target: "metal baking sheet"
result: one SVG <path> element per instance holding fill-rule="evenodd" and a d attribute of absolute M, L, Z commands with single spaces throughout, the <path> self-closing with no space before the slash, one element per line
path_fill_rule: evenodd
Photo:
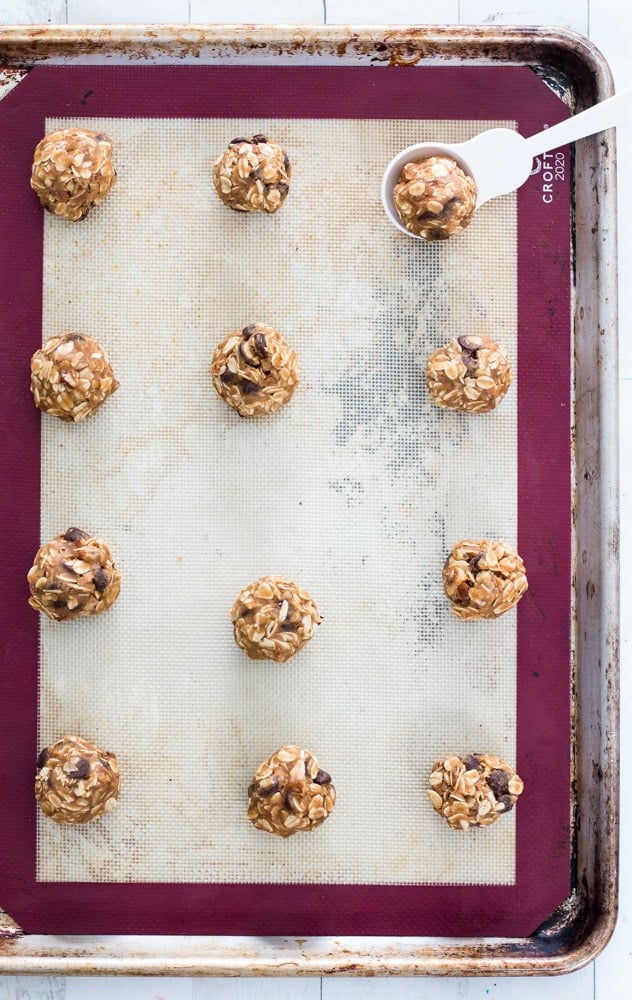
<path fill-rule="evenodd" d="M 456 56 L 464 57 L 468 53 L 470 59 L 478 44 L 480 48 L 476 62 L 477 69 L 481 69 L 480 80 L 485 79 L 485 72 L 482 68 L 484 63 L 494 54 L 498 54 L 499 49 L 494 50 L 492 35 L 481 38 L 477 41 L 470 36 L 466 37 L 463 32 L 445 33 L 434 31 L 425 35 L 412 32 L 408 37 L 400 35 L 391 36 L 384 32 L 366 32 L 363 38 L 362 33 L 347 37 L 347 46 L 342 44 L 339 31 L 335 28 L 334 32 L 325 32 L 316 46 L 316 54 L 304 51 L 303 46 L 307 49 L 314 49 L 314 36 L 311 32 L 307 32 L 303 35 L 295 32 L 290 33 L 294 44 L 300 39 L 298 59 L 302 62 L 309 62 L 316 57 L 318 61 L 329 61 L 338 59 L 355 63 L 373 59 L 382 62 L 389 61 L 398 65 L 405 61 L 413 65 L 415 61 L 414 55 L 420 49 L 415 47 L 420 45 L 423 38 L 427 43 L 426 54 L 431 54 L 436 61 L 440 65 L 445 57 L 451 56 L 453 61 Z M 436 924 L 434 928 L 429 925 L 424 932 L 434 934 L 441 933 L 457 935 L 457 939 L 451 938 L 449 944 L 445 942 L 433 946 L 423 939 L 418 940 L 414 946 L 415 954 L 407 963 L 403 956 L 410 955 L 411 941 L 400 940 L 403 951 L 400 956 L 401 962 L 389 949 L 389 956 L 388 960 L 377 939 L 374 940 L 369 950 L 358 949 L 358 962 L 347 960 L 346 965 L 353 965 L 355 971 L 404 971 L 409 974 L 414 971 L 425 972 L 437 971 L 436 961 L 444 962 L 452 955 L 454 963 L 453 970 L 462 974 L 465 971 L 497 971 L 495 961 L 504 955 L 506 960 L 508 947 L 506 943 L 501 943 L 498 947 L 496 954 L 490 955 L 470 943 L 466 946 L 461 945 L 458 939 L 458 935 L 468 934 L 467 925 L 457 926 L 458 920 L 450 925 L 450 906 L 454 907 L 454 899 L 464 899 L 462 886 L 460 886 L 461 896 L 447 896 L 443 904 L 447 909 L 447 916 L 443 923 Z M 538 972 L 547 971 L 542 967 L 544 951 L 548 956 L 548 961 L 551 962 L 551 954 L 558 963 L 558 972 L 562 966 L 562 952 L 568 949 L 569 942 L 573 945 L 576 955 L 573 961 L 575 965 L 582 960 L 587 960 L 585 945 L 581 960 L 576 956 L 579 949 L 580 934 L 578 930 L 580 916 L 583 921 L 582 928 L 586 928 L 586 918 L 595 920 L 596 908 L 590 904 L 587 908 L 585 904 L 587 893 L 582 899 L 581 886 L 581 880 L 577 881 L 567 856 L 566 892 L 559 896 L 559 881 L 557 885 L 558 901 L 561 905 L 558 915 L 552 914 L 545 908 L 539 915 L 545 919 L 550 918 L 547 922 L 547 929 L 525 937 L 526 930 L 511 931 L 507 923 L 507 929 L 514 940 L 511 951 L 513 963 L 506 966 L 506 970 L 510 972 L 523 971 L 531 971 Z M 603 75 L 603 68 L 586 52 L 580 57 L 577 52 L 582 48 L 580 41 L 575 41 L 574 48 L 571 44 L 571 40 L 561 37 L 546 44 L 557 45 L 559 60 L 559 68 L 555 67 L 553 73 L 549 62 L 546 73 L 555 83 L 557 87 L 572 93 L 574 83 L 578 91 L 589 91 L 591 83 L 593 87 L 593 97 L 600 93 L 595 88 L 598 81 L 604 84 Z M 377 906 L 377 922 L 372 923 L 364 918 L 355 916 L 355 921 L 350 919 L 348 914 L 342 917 L 339 925 L 340 929 L 348 929 L 350 933 L 359 932 L 380 934 L 387 932 L 400 935 L 410 930 L 424 930 L 419 923 L 415 924 L 414 918 L 405 925 L 392 923 L 392 914 L 389 915 L 389 906 L 395 907 L 402 899 L 402 886 L 398 885 L 392 897 L 392 903 L 387 902 L 384 906 L 384 900 L 387 896 L 384 885 L 378 882 L 380 891 L 378 898 L 382 900 L 382 905 Z M 577 537 L 581 550 L 581 559 L 576 561 L 575 592 L 577 599 L 578 620 L 581 624 L 583 595 L 585 593 L 587 601 L 592 602 L 589 607 L 594 609 L 596 596 L 599 592 L 595 583 L 596 572 L 592 572 L 584 587 L 581 583 L 582 566 L 588 565 L 593 568 L 591 562 L 592 557 L 590 548 L 581 533 L 582 518 L 587 509 L 582 505 L 583 497 L 580 488 L 575 497 L 575 510 L 577 518 Z M 546 402 L 540 409 L 540 423 L 539 428 L 535 422 L 533 429 L 538 436 L 542 437 L 547 436 L 552 449 L 557 451 L 563 457 L 566 445 L 563 440 L 567 437 L 565 428 L 570 430 L 570 422 L 568 413 L 562 413 L 559 420 L 549 423 L 551 430 L 547 432 L 547 425 Z M 602 274 L 592 275 L 592 285 L 589 281 L 588 286 L 580 280 L 582 261 L 580 250 L 581 246 L 580 236 L 582 232 L 580 221 L 580 209 L 586 213 L 591 202 L 588 198 L 584 204 L 576 199 L 577 223 L 576 231 L 577 249 L 576 262 L 578 278 L 576 292 L 578 300 L 591 288 L 593 296 L 597 294 L 596 304 L 602 306 L 602 289 L 596 277 L 601 278 L 601 285 L 607 278 Z M 252 960 L 249 965 L 246 961 L 244 966 L 237 969 L 235 953 L 230 950 L 229 939 L 223 938 L 212 942 L 217 944 L 218 950 L 217 955 L 222 954 L 221 948 L 223 941 L 225 946 L 223 954 L 227 956 L 232 953 L 232 959 L 226 958 L 226 968 L 236 971 L 250 971 L 254 973 L 265 971 L 260 964 L 260 957 L 255 956 L 255 952 L 251 949 L 252 941 L 245 939 L 238 945 L 243 948 L 243 956 L 245 960 L 249 955 Z M 589 699 L 593 692 L 585 689 L 587 682 L 587 669 L 582 672 L 581 667 L 582 660 L 580 654 L 582 647 L 581 625 L 575 650 L 577 671 L 576 678 L 577 690 L 581 692 L 581 699 L 575 703 L 575 718 L 579 726 L 581 736 L 581 720 L 585 718 L 586 706 L 590 704 Z M 305 924 L 305 911 L 300 912 L 296 924 L 292 920 L 292 907 L 295 903 L 290 895 L 289 900 L 290 917 L 284 926 L 279 925 L 272 929 L 284 934 L 302 933 L 301 924 L 308 927 L 308 934 L 339 933 L 339 928 L 332 925 L 328 927 L 318 923 L 314 924 Z M 582 856 L 582 846 L 580 835 L 582 827 L 577 821 L 577 817 L 581 816 L 582 768 L 583 762 L 581 737 L 576 743 L 577 751 L 577 768 L 576 775 L 579 792 L 577 797 L 572 804 L 575 814 L 575 826 L 573 832 L 578 838 L 573 846 L 576 859 L 581 860 Z M 558 248 L 557 257 L 555 251 L 555 227 L 549 232 L 545 232 L 544 237 L 546 241 L 546 252 L 549 256 L 547 267 L 565 267 L 564 261 L 568 261 L 568 247 Z M 322 964 L 322 953 L 319 959 L 317 949 L 310 953 L 311 941 L 303 942 L 302 957 L 298 971 L 303 971 L 314 974 L 320 971 L 326 971 Z M 561 781 L 563 787 L 566 763 L 560 763 L 560 756 L 564 754 L 564 727 L 560 724 L 559 741 L 556 750 L 555 737 L 552 745 L 548 748 L 553 757 L 557 754 L 556 765 L 557 769 L 550 780 L 554 781 Z M 544 586 L 540 588 L 541 598 L 545 598 L 548 606 L 552 600 L 555 604 L 555 588 L 551 587 L 547 593 L 545 582 L 547 575 L 547 569 L 551 569 L 552 563 L 547 561 L 547 555 L 543 552 L 538 555 L 538 568 L 541 572 L 541 582 Z M 126 46 L 124 37 L 117 38 L 116 30 L 108 29 L 105 33 L 112 42 L 112 54 L 116 54 L 117 61 L 124 61 L 130 57 L 130 45 Z M 124 921 L 125 904 L 120 905 L 124 896 L 119 883 L 119 892 L 105 896 L 106 901 L 115 917 Z M 498 39 L 502 39 L 502 35 L 506 34 L 507 44 L 504 49 L 504 58 L 510 62 L 521 62 L 523 58 L 519 54 L 519 46 L 517 38 L 513 36 L 514 47 L 512 48 L 511 33 L 499 33 Z M 597 769 L 593 771 L 594 779 L 599 786 L 608 788 L 608 783 L 614 778 L 612 767 L 600 766 L 601 755 L 597 759 Z M 569 571 L 568 558 L 564 559 L 563 546 L 561 551 L 558 544 L 557 554 L 560 558 L 562 565 L 556 569 L 557 576 L 563 590 L 563 601 L 567 602 L 568 590 L 564 582 L 565 576 Z M 13 952 L 12 964 L 11 968 L 15 971 L 20 947 L 37 940 L 35 936 L 26 935 L 22 937 L 14 938 L 8 946 Z M 151 969 L 160 968 L 176 971 L 178 960 L 184 954 L 180 947 L 185 943 L 173 938 L 173 949 L 172 953 L 173 963 L 169 961 L 161 966 L 151 965 Z M 535 357 L 529 357 L 526 346 L 521 351 L 521 364 L 526 365 L 520 372 L 521 385 L 528 377 L 525 373 L 535 365 L 537 369 L 539 358 L 536 352 Z M 547 620 L 551 622 L 555 616 L 551 614 L 544 614 L 542 618 L 544 623 L 535 621 L 529 625 L 529 619 L 522 615 L 523 627 L 527 626 L 527 632 L 522 631 L 524 637 L 535 629 L 546 632 Z M 369 896 L 365 894 L 351 899 L 351 905 L 367 914 L 370 909 L 376 909 Z M 92 929 L 96 932 L 106 930 L 121 930 L 121 925 L 116 926 L 116 921 L 112 924 L 102 924 L 100 928 L 90 923 L 91 917 L 90 912 L 84 914 L 85 920 L 80 929 Z M 168 897 L 163 898 L 166 909 L 166 915 L 170 914 L 171 926 L 178 925 L 177 911 L 178 901 L 177 896 L 170 901 Z M 583 443 L 578 436 L 576 454 L 577 470 L 576 483 L 582 488 L 583 453 L 582 449 Z M 473 923 L 481 934 L 491 934 L 502 939 L 502 929 L 498 927 L 492 929 L 479 921 L 474 915 Z M 585 316 L 587 308 L 595 309 L 595 304 L 587 298 L 585 305 L 583 301 L 577 308 L 579 320 L 577 338 L 580 343 L 581 327 L 581 321 Z M 520 482 L 520 488 L 531 490 L 532 504 L 535 512 L 538 504 L 536 481 Z M 599 856 L 602 862 L 602 871 L 604 865 L 610 873 L 614 864 L 614 858 L 609 852 L 603 853 L 603 846 L 605 842 L 600 842 L 600 852 Z M 43 91 L 48 95 L 55 90 L 55 83 L 50 82 L 60 79 L 64 71 L 56 72 L 51 68 L 48 78 L 48 84 Z M 546 178 L 548 164 L 539 164 L 542 175 L 542 188 L 538 183 L 538 194 L 546 200 L 544 196 L 547 192 L 544 185 L 549 183 Z M 605 936 L 603 929 L 595 928 L 590 939 L 593 954 L 599 945 L 597 940 L 603 940 Z M 576 393 L 585 374 L 582 365 L 582 355 L 578 353 L 576 368 Z M 290 48 L 285 51 L 276 52 L 272 61 L 277 64 L 284 61 L 296 59 L 296 55 L 290 55 Z M 267 61 L 271 46 L 271 34 L 267 35 L 268 44 L 264 45 L 263 49 L 256 50 L 259 54 L 258 61 Z M 213 36 L 211 32 L 205 37 L 200 37 L 200 43 L 209 43 L 208 48 L 204 48 L 205 55 L 212 61 L 212 50 Z M 252 51 L 249 47 L 250 43 L 246 42 L 237 56 L 235 60 L 247 62 Z M 534 131 L 544 123 L 524 121 L 520 123 L 521 130 L 525 132 Z M 520 37 L 520 45 L 528 48 L 529 40 L 534 46 L 538 40 L 534 36 L 522 33 L 518 33 Z M 577 417 L 579 427 L 584 414 L 582 401 L 585 396 L 577 395 Z M 406 87 L 402 85 L 401 104 L 401 111 L 398 105 L 398 116 L 406 120 L 405 107 L 405 101 Z M 327 953 L 330 957 L 331 967 L 329 971 L 336 971 L 336 949 L 341 946 L 336 945 Z M 219 971 L 222 963 L 215 959 L 211 959 L 205 969 L 200 971 Z M 557 934 L 560 941 L 563 927 L 565 936 L 563 947 L 550 944 L 551 937 Z M 135 924 L 132 920 L 131 924 L 123 924 L 128 930 L 136 928 L 140 930 L 155 929 L 141 923 Z M 542 838 L 546 841 L 545 829 L 547 820 L 552 819 L 549 815 L 537 817 L 542 826 Z M 41 904 L 41 896 L 38 901 L 35 897 L 31 909 L 32 914 L 42 913 Z M 588 483 L 592 486 L 596 477 L 595 470 L 591 465 L 591 475 L 583 475 L 583 482 Z M 178 40 L 174 39 L 173 49 L 170 55 L 174 60 L 183 55 L 182 51 L 178 52 Z M 243 929 L 243 925 L 238 922 L 225 924 L 220 930 Z M 225 34 L 224 37 L 214 36 L 220 50 L 230 39 Z M 191 972 L 196 970 L 195 961 L 187 966 L 184 958 L 185 963 L 182 967 L 182 972 Z M 164 52 L 164 41 L 157 43 L 157 49 L 153 50 L 153 55 L 157 55 L 159 49 L 163 48 L 162 54 L 170 61 L 168 54 Z M 120 956 L 120 971 L 127 971 L 130 967 L 125 961 L 121 951 Z M 263 933 L 265 928 L 265 914 L 264 916 L 264 926 L 252 926 L 252 933 Z M 576 59 L 575 74 L 565 78 L 564 74 L 569 72 L 569 66 L 573 63 Z M 535 841 L 533 835 L 533 831 L 529 830 L 528 838 L 533 846 L 537 847 L 537 830 Z M 578 191 L 583 176 L 578 163 L 578 169 L 576 174 Z M 519 279 L 517 283 L 518 295 L 520 294 L 520 282 L 522 278 L 524 289 L 524 267 L 520 272 Z M 77 62 L 81 63 L 86 57 L 85 49 L 82 53 L 77 49 Z M 338 954 L 338 958 L 347 951 L 347 946 L 350 942 L 341 941 L 342 949 Z M 597 843 L 594 828 L 592 842 L 587 846 L 594 851 Z M 73 896 L 73 905 L 77 905 L 78 900 L 86 894 L 79 889 L 79 896 Z M 81 97 L 87 101 L 86 95 L 92 89 L 87 85 L 85 90 L 81 89 Z M 608 420 L 608 413 L 600 412 L 601 426 Z M 609 917 L 611 927 L 614 911 L 612 907 L 606 907 Z M 142 53 L 142 47 L 135 49 L 133 55 L 136 60 Z M 82 80 L 81 71 L 74 76 L 78 87 Z M 522 954 L 519 954 L 520 948 L 515 950 L 515 940 L 521 940 Z M 587 632 L 584 642 L 588 642 L 588 634 L 593 642 L 596 634 Z M 611 753 L 614 743 L 610 736 L 607 750 Z M 565 396 L 558 377 L 556 385 L 558 390 L 562 389 L 561 399 Z M 222 51 L 221 65 L 226 65 L 226 52 Z M 546 276 L 543 271 L 542 278 L 542 288 L 546 290 Z M 438 94 L 433 106 L 440 105 L 442 95 Z M 610 455 L 600 455 L 600 461 L 609 461 Z M 283 33 L 278 33 L 279 44 L 282 50 Z M 563 647 L 555 646 L 555 639 L 551 637 L 553 643 L 553 647 L 557 653 Z M 375 960 L 383 965 L 373 963 L 366 958 L 371 954 Z M 121 115 L 121 103 L 112 113 Z M 566 958 L 565 968 L 573 967 L 570 959 Z M 65 60 L 66 56 L 61 49 L 56 55 Z M 593 370 L 587 370 L 586 378 L 593 378 Z M 599 679 L 603 682 L 605 674 L 605 669 L 599 673 Z M 522 827 L 523 835 L 527 832 L 526 819 Z M 540 673 L 536 670 L 532 670 L 532 677 L 536 678 Z M 527 643 L 523 642 L 518 645 L 519 650 L 524 649 Z M 36 75 L 32 75 L 29 85 L 36 82 Z M 60 931 L 66 929 L 53 921 L 51 926 L 59 926 Z M 555 508 L 555 502 L 553 498 L 549 503 L 550 508 Z M 558 627 L 563 623 L 563 617 L 556 620 Z M 593 747 L 591 759 L 595 763 L 595 751 Z M 544 60 L 541 54 L 539 60 L 532 60 L 543 64 Z M 44 967 L 40 965 L 35 967 L 32 971 L 38 971 Z M 63 968 L 68 971 L 69 965 L 61 966 L 57 965 L 56 968 Z M 58 35 L 58 44 L 63 45 L 63 39 Z M 537 343 L 536 331 L 534 331 L 533 344 Z M 472 915 L 476 911 L 471 908 L 470 922 L 472 926 Z M 608 891 L 611 899 L 613 890 L 609 882 L 610 887 Z M 211 948 L 212 939 L 204 938 Z M 546 470 L 546 457 L 542 462 L 542 467 Z M 537 719 L 534 715 L 531 723 L 537 725 Z M 401 74 L 401 83 L 404 84 L 405 74 Z M 594 728 L 595 717 L 593 713 L 591 724 Z M 367 117 L 380 117 L 369 112 Z M 594 404 L 594 391 L 589 400 Z M 572 888 L 568 901 L 564 898 Z M 361 889 L 366 893 L 367 887 L 365 883 Z M 274 966 L 270 965 L 267 971 L 274 971 Z M 552 881 L 552 888 L 557 882 L 553 876 Z M 556 890 L 552 889 L 551 899 L 555 898 L 554 894 Z M 317 80 L 317 72 L 314 72 L 313 80 Z M 563 368 L 559 375 L 563 382 Z M 566 512 L 570 515 L 570 501 Z M 273 950 L 268 954 L 272 962 Z M 368 44 L 373 37 L 373 48 Z M 71 897 L 75 886 L 70 886 Z M 570 838 L 566 834 L 567 844 L 570 844 Z M 599 886 L 605 891 L 605 882 Z M 540 946 L 543 941 L 547 942 L 546 947 Z M 339 912 L 345 914 L 344 905 Z M 139 943 L 139 956 L 143 947 Z M 95 79 L 100 75 L 95 69 Z M 144 888 L 145 899 L 147 899 L 146 886 Z M 367 91 L 371 91 L 371 85 L 367 85 Z M 564 703 L 563 698 L 560 704 L 563 710 Z M 414 889 L 419 892 L 419 887 L 415 884 Z M 33 926 L 37 929 L 37 917 Z M 343 966 L 346 962 L 338 962 L 339 966 Z M 566 807 L 567 816 L 569 811 L 569 803 Z M 103 108 L 100 108 L 100 115 L 104 114 Z M 336 45 L 333 44 L 336 36 L 338 40 Z M 594 670 L 591 675 L 595 683 Z M 25 832 L 28 839 L 29 833 L 28 828 Z M 480 94 L 483 95 L 485 88 L 483 87 Z M 160 953 L 164 955 L 164 945 Z M 544 473 L 542 482 L 547 479 Z M 603 514 L 602 524 L 606 523 Z M 441 118 L 436 112 L 434 117 Z M 41 929 L 48 930 L 43 924 Z M 61 954 L 56 961 L 62 960 Z M 67 49 L 67 55 L 73 47 Z M 520 417 L 526 417 L 524 411 Z M 243 94 L 238 95 L 243 101 Z M 604 760 L 604 765 L 611 762 Z M 561 855 L 563 862 L 564 848 Z M 301 895 L 306 895 L 303 888 Z M 170 35 L 166 31 L 165 38 Z M 525 338 L 524 345 L 529 342 Z M 556 433 L 560 439 L 556 441 Z M 540 39 L 539 44 L 545 45 Z M 396 39 L 397 45 L 392 45 Z M 532 312 L 537 315 L 537 309 Z M 540 382 L 543 377 L 540 372 Z M 524 526 L 521 530 L 524 536 Z M 514 884 L 519 885 L 519 879 Z M 334 905 L 334 911 L 339 903 Z M 62 85 L 61 92 L 65 93 Z M 288 901 L 287 895 L 283 900 Z M 527 261 L 522 260 L 524 266 Z M 338 971 L 345 971 L 339 967 Z M 539 503 L 543 502 L 540 496 Z M 78 907 L 81 911 L 81 902 Z M 601 938 L 598 937 L 601 929 Z M 231 966 L 230 961 L 236 964 Z M 338 55 L 333 55 L 334 50 Z M 503 953 L 504 946 L 507 950 Z M 534 184 L 530 190 L 534 190 Z M 542 346 L 540 343 L 540 355 Z M 556 497 L 558 504 L 560 499 Z M 568 745 L 568 737 L 565 744 Z M 470 899 L 476 899 L 470 895 Z M 479 900 L 485 897 L 479 896 Z M 202 930 L 206 929 L 202 924 Z M 482 95 L 481 101 L 485 100 Z M 156 926 L 157 931 L 161 928 Z M 287 36 L 285 42 L 289 41 Z M 562 672 L 562 683 L 564 675 Z M 77 945 L 81 946 L 78 940 Z M 436 76 L 440 76 L 439 71 Z M 537 326 L 537 316 L 535 322 Z M 99 90 L 97 86 L 97 95 Z M 602 97 L 604 92 L 602 88 Z M 600 263 L 599 259 L 596 264 Z"/>

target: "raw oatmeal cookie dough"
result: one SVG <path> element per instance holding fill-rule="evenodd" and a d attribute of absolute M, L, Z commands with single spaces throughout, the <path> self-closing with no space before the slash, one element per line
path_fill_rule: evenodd
<path fill-rule="evenodd" d="M 119 388 L 107 355 L 97 341 L 91 337 L 80 333 L 68 332 L 49 339 L 40 350 L 36 351 L 31 360 L 31 390 L 36 405 L 44 412 L 67 422 L 78 422 L 94 414 L 105 400 Z"/>
<path fill-rule="evenodd" d="M 219 396 L 243 417 L 260 416 L 277 411 L 290 400 L 298 384 L 298 358 L 295 352 L 274 328 L 257 322 L 229 334 L 215 349 L 210 368 L 213 384 Z"/>
<path fill-rule="evenodd" d="M 484 413 L 492 411 L 504 397 L 511 383 L 511 371 L 506 350 L 488 337 L 469 335 L 456 338 L 440 348 L 429 357 L 426 367 L 426 384 L 433 401 L 440 407 L 474 413 Z"/>
<path fill-rule="evenodd" d="M 434 156 L 408 162 L 402 169 L 393 193 L 395 206 L 401 221 L 407 230 L 430 241 L 444 240 L 468 226 L 472 219 L 476 205 L 477 189 L 474 180 L 463 171 L 452 158 L 444 156 Z"/>
<path fill-rule="evenodd" d="M 119 595 L 121 579 L 107 544 L 76 527 L 72 527 L 39 549 L 27 577 L 31 593 L 29 603 L 35 610 L 43 612 L 50 620 L 62 621 L 85 616 L 97 615 L 109 609 Z"/>
<path fill-rule="evenodd" d="M 511 766 L 499 758 L 488 754 L 477 753 L 463 757 L 451 756 L 434 764 L 429 780 L 430 788 L 426 793 L 434 809 L 442 815 L 452 829 L 466 830 L 472 827 L 490 825 L 513 808 L 524 787 L 523 782 Z"/>
<path fill-rule="evenodd" d="M 247 815 L 256 828 L 285 838 L 299 831 L 312 831 L 326 820 L 334 808 L 336 793 L 329 774 L 321 768 L 311 751 L 290 745 L 282 747 L 259 767 L 248 790 L 249 799 Z"/>
<path fill-rule="evenodd" d="M 120 784 L 116 755 L 112 752 L 101 749 L 89 741 L 75 736 L 65 736 L 52 745 L 43 749 L 38 757 L 35 784 L 35 794 L 42 811 L 48 817 L 60 824 L 85 824 L 116 808 Z"/>
<path fill-rule="evenodd" d="M 525 566 L 519 554 L 501 541 L 476 540 L 461 540 L 454 545 L 444 565 L 443 578 L 445 591 L 454 612 L 459 618 L 471 620 L 497 618 L 515 606 L 528 588 Z"/>
<path fill-rule="evenodd" d="M 58 130 L 46 136 L 36 147 L 32 166 L 31 185 L 43 206 L 55 215 L 74 221 L 84 218 L 91 208 L 106 197 L 117 179 L 112 160 L 113 143 L 108 135 L 88 129 L 75 127 Z"/>
<path fill-rule="evenodd" d="M 291 165 L 286 152 L 282 147 L 261 133 L 250 138 L 238 137 L 232 140 L 226 150 L 214 165 L 213 175 L 216 191 L 221 200 L 232 209 L 243 212 L 263 211 L 270 214 L 276 212 L 283 203 L 288 193 L 291 175 Z"/>
<path fill-rule="evenodd" d="M 230 611 L 236 644 L 252 659 L 258 660 L 267 659 L 279 662 L 286 662 L 310 640 L 316 626 L 320 624 L 321 618 L 311 596 L 292 582 L 280 576 L 270 575 L 256 581 L 242 590 Z"/>

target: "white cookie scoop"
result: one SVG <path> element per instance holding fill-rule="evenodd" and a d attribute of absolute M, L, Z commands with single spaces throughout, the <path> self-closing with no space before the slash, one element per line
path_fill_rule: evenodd
<path fill-rule="evenodd" d="M 403 166 L 410 162 L 433 156 L 447 156 L 453 158 L 465 173 L 474 179 L 478 192 L 475 208 L 479 208 L 489 200 L 517 189 L 526 181 L 531 171 L 534 157 L 621 123 L 629 118 L 632 112 L 632 87 L 528 138 L 510 129 L 501 128 L 483 131 L 466 142 L 451 144 L 433 142 L 419 143 L 404 149 L 391 160 L 383 176 L 381 192 L 384 209 L 391 222 L 408 236 L 417 239 L 424 238 L 407 230 L 401 221 L 395 206 L 393 192 Z"/>

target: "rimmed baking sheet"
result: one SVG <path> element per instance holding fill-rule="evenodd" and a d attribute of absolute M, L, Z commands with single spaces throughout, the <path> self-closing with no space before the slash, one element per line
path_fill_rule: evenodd
<path fill-rule="evenodd" d="M 20 859 L 3 892 L 2 904 L 28 930 L 71 932 L 529 934 L 569 893 L 570 392 L 569 198 L 567 153 L 544 163 L 520 193 L 488 205 L 460 240 L 427 248 L 398 235 L 379 214 L 380 169 L 394 151 L 418 138 L 463 139 L 489 124 L 516 124 L 526 134 L 567 115 L 565 107 L 529 69 L 396 69 L 370 70 L 297 68 L 37 68 L 3 103 L 4 125 L 19 114 L 24 146 L 10 175 L 7 225 L 20 218 L 19 256 L 4 278 L 9 304 L 23 281 L 30 290 L 14 333 L 21 374 L 40 338 L 71 327 L 98 335 L 110 353 L 123 387 L 94 421 L 73 429 L 39 421 L 24 393 L 26 376 L 9 380 L 4 404 L 20 444 L 16 472 L 29 490 L 18 516 L 13 606 L 20 639 L 14 691 L 31 718 L 13 733 L 14 697 L 6 701 L 7 731 L 21 751 L 8 841 L 21 839 Z M 105 823 L 70 832 L 42 823 L 36 838 L 30 778 L 35 745 L 38 621 L 24 603 L 23 577 L 39 540 L 79 522 L 109 539 L 124 573 L 123 596 L 111 613 L 93 622 L 40 626 L 40 739 L 78 730 L 119 752 L 125 776 L 120 808 Z M 78 121 L 106 128 L 116 138 L 120 180 L 111 198 L 78 228 L 43 220 L 24 180 L 33 146 L 46 128 Z M 257 318 L 278 325 L 301 356 L 302 386 L 288 410 L 256 425 L 241 421 L 214 398 L 205 372 L 213 345 L 225 331 Z M 317 834 L 280 843 L 255 832 L 243 818 L 243 790 L 259 761 L 287 739 L 310 745 L 334 775 L 340 799 L 333 817 Z M 233 647 L 226 612 L 242 583 L 277 569 L 295 577 L 314 594 L 326 619 L 308 650 L 286 667 L 249 664 Z M 466 840 L 445 830 L 424 800 L 423 783 L 433 760 L 447 752 L 491 749 L 515 761 L 528 787 L 515 814 Z M 532 589 L 517 611 L 498 622 L 469 626 L 452 619 L 441 595 L 440 569 L 450 543 L 467 534 L 518 541 Z M 422 369 L 428 351 L 463 331 L 496 332 L 512 353 L 517 380 L 496 414 L 471 419 L 435 410 L 422 391 Z M 273 220 L 236 217 L 216 201 L 209 184 L 210 163 L 231 136 L 269 126 L 289 149 L 296 172 L 288 204 Z"/>

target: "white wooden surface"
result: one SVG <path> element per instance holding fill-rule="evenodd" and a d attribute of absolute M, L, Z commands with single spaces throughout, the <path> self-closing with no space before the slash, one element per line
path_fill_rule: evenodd
<path fill-rule="evenodd" d="M 626 768 L 632 767 L 632 665 L 630 653 L 632 619 L 625 606 L 622 618 L 622 814 L 621 905 L 618 927 L 606 951 L 590 966 L 567 977 L 528 979 L 359 979 L 255 980 L 87 978 L 0 977 L 0 1000 L 266 1000 L 457 1000 L 548 1000 L 629 1000 L 632 996 L 632 809 L 627 797 L 632 791 Z M 448 23 L 536 24 L 571 27 L 589 36 L 603 51 L 613 68 L 617 89 L 632 86 L 632 6 L 625 0 L 433 0 L 279 0 L 64 0 L 0 0 L 0 23 L 212 22 L 217 23 Z M 620 321 L 621 348 L 620 359 L 622 506 L 622 593 L 625 599 L 632 584 L 632 435 L 628 432 L 632 421 L 632 300 L 632 226 L 627 199 L 632 186 L 632 123 L 618 128 L 619 197 Z"/>

